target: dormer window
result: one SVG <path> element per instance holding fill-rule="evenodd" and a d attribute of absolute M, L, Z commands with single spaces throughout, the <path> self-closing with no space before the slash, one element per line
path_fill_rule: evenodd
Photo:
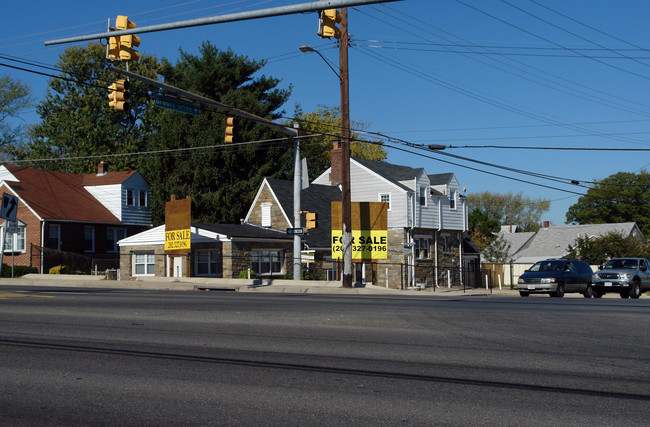
<path fill-rule="evenodd" d="M 127 206 L 135 206 L 134 190 L 132 189 L 127 189 L 126 192 L 126 202 Z"/>
<path fill-rule="evenodd" d="M 423 186 L 419 187 L 419 205 L 422 206 L 426 206 L 427 190 L 427 188 Z"/>
<path fill-rule="evenodd" d="M 450 209 L 456 209 L 456 202 L 457 192 L 454 190 L 450 190 L 449 193 Z"/>
<path fill-rule="evenodd" d="M 139 190 L 139 202 L 138 206 L 143 207 L 147 207 L 148 205 L 148 195 L 146 190 Z"/>

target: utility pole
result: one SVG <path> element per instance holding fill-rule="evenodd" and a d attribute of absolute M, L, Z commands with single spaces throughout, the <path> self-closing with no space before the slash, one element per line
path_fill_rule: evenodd
<path fill-rule="evenodd" d="M 347 7 L 342 7 L 341 11 L 339 55 L 340 77 L 341 109 L 341 163 L 342 221 L 342 246 L 343 264 L 342 287 L 347 288 L 351 288 L 353 283 L 352 270 L 352 240 L 351 209 L 350 168 L 350 127 L 349 94 L 348 51 L 349 38 L 348 27 L 348 18 Z"/>

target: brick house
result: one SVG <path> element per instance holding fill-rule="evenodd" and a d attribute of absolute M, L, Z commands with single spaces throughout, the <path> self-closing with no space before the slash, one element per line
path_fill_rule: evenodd
<path fill-rule="evenodd" d="M 96 265 L 100 269 L 117 268 L 119 261 L 119 250 L 117 242 L 125 237 L 139 232 L 151 226 L 150 202 L 151 198 L 150 186 L 137 171 L 108 172 L 106 163 L 100 162 L 96 174 L 73 174 L 9 165 L 0 165 L 0 190 L 18 198 L 17 223 L 15 229 L 1 219 L 1 238 L 6 238 L 4 260 L 11 256 L 15 265 L 27 265 L 35 268 L 42 273 L 47 273 L 51 267 L 65 263 L 74 270 L 89 271 Z"/>
<path fill-rule="evenodd" d="M 479 252 L 467 234 L 468 223 L 467 200 L 461 193 L 459 184 L 453 173 L 427 174 L 423 169 L 352 158 L 350 164 L 351 198 L 352 202 L 388 202 L 388 259 L 371 262 L 355 262 L 355 281 L 398 287 L 419 285 L 440 286 L 449 284 L 479 286 Z M 304 250 L 314 250 L 314 262 L 309 267 L 316 279 L 335 279 L 338 261 L 331 259 L 330 235 L 331 231 L 331 201 L 341 201 L 339 170 L 333 154 L 333 165 L 301 192 L 301 210 L 318 213 L 318 228 L 307 232 L 303 239 Z M 293 184 L 288 181 L 265 179 L 261 186 L 244 222 L 272 229 L 282 230 L 291 227 L 293 207 Z"/>

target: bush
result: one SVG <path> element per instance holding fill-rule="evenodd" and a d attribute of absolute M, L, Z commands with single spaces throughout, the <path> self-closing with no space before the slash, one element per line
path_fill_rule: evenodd
<path fill-rule="evenodd" d="M 37 273 L 37 269 L 29 266 L 17 265 L 19 266 L 14 266 L 13 271 L 13 276 L 16 278 L 31 273 Z M 12 270 L 11 266 L 3 263 L 1 270 L 1 277 L 12 277 Z"/>
<path fill-rule="evenodd" d="M 49 273 L 50 274 L 68 274 L 69 272 L 69 267 L 66 265 L 60 265 L 50 268 Z"/>
<path fill-rule="evenodd" d="M 248 270 L 243 270 L 239 272 L 238 278 L 243 279 L 248 279 Z M 255 272 L 251 270 L 250 273 L 250 278 L 252 279 L 256 277 L 256 276 Z"/>

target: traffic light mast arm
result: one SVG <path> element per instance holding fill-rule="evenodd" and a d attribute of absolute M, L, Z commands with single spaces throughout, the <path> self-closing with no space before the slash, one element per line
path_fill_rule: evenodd
<path fill-rule="evenodd" d="M 291 137 L 296 137 L 299 132 L 295 129 L 283 126 L 269 120 L 255 115 L 242 110 L 237 109 L 213 100 L 192 93 L 179 88 L 156 81 L 148 78 L 110 65 L 109 69 L 119 74 L 123 74 L 129 77 L 143 82 L 151 86 L 157 87 L 181 95 L 186 98 L 211 106 L 224 111 L 229 115 L 238 117 L 256 122 L 273 129 L 281 132 Z"/>

